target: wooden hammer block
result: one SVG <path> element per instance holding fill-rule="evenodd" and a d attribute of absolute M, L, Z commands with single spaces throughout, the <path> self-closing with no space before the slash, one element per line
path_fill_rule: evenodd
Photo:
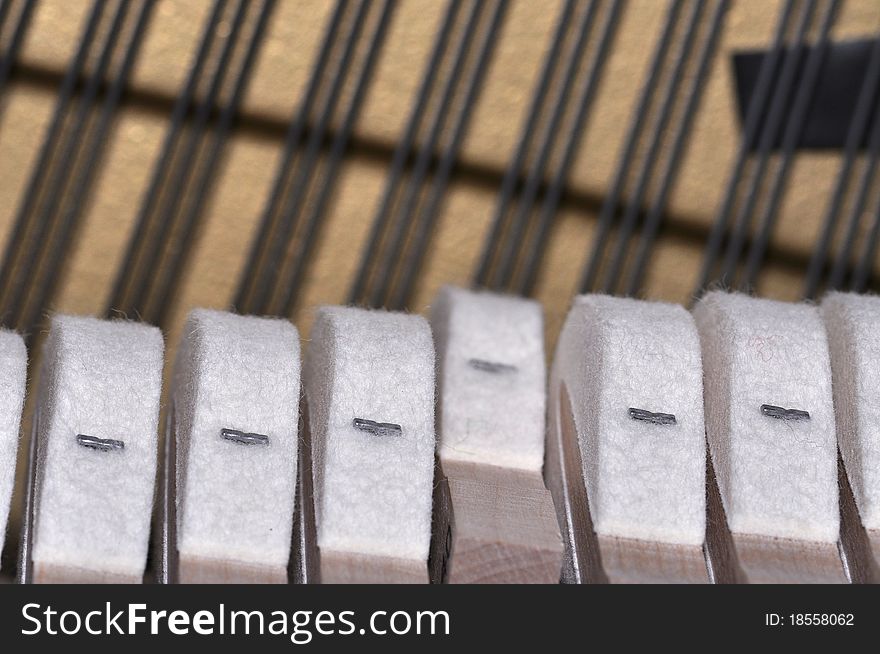
<path fill-rule="evenodd" d="M 432 578 L 447 583 L 555 583 L 559 580 L 561 561 L 561 542 L 552 498 L 540 475 L 487 465 L 446 464 L 435 506 L 435 531 Z"/>

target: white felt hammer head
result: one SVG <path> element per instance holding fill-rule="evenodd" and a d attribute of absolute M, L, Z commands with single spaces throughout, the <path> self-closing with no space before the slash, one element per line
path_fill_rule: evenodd
<path fill-rule="evenodd" d="M 444 465 L 457 462 L 484 464 L 540 473 L 544 458 L 545 389 L 546 379 L 541 306 L 535 301 L 486 292 L 444 287 L 434 302 L 431 319 L 437 347 L 440 393 L 440 435 L 439 454 Z"/>
<path fill-rule="evenodd" d="M 579 437 L 583 470 L 595 532 L 600 535 L 687 545 L 701 545 L 705 532 L 705 445 L 699 338 L 690 315 L 678 305 L 592 295 L 577 297 L 560 335 L 552 371 L 551 390 L 557 404 L 564 384 Z"/>
<path fill-rule="evenodd" d="M 863 525 L 869 530 L 880 530 L 880 404 L 875 400 L 880 384 L 880 297 L 835 292 L 828 295 L 822 300 L 821 309 L 827 330 L 831 356 L 835 409 L 837 424 L 838 443 Z"/>
<path fill-rule="evenodd" d="M 99 320 L 87 317 L 55 316 L 46 343 L 37 418 L 38 458 L 33 551 L 34 579 L 73 576 L 78 579 L 140 581 L 146 564 L 157 459 L 157 431 L 163 367 L 163 338 L 158 328 L 132 322 Z"/>
<path fill-rule="evenodd" d="M 430 541 L 434 447 L 434 349 L 428 322 L 418 316 L 340 307 L 322 307 L 317 313 L 306 357 L 304 384 L 309 405 L 312 442 L 317 537 L 319 549 L 361 554 L 422 562 L 426 560 Z M 384 430 L 379 423 L 390 425 Z"/>
<path fill-rule="evenodd" d="M 27 352 L 23 339 L 18 334 L 7 331 L 0 331 L 0 551 L 3 547 L 14 481 L 19 440 L 20 421 L 25 395 L 27 367 Z"/>
<path fill-rule="evenodd" d="M 694 309 L 703 351 L 708 439 L 721 497 L 732 533 L 827 542 L 837 541 L 839 525 L 837 477 L 837 450 L 830 367 L 826 333 L 817 307 L 804 303 L 786 303 L 714 291 L 704 296 Z"/>
<path fill-rule="evenodd" d="M 286 569 L 290 552 L 297 460 L 300 377 L 299 335 L 296 329 L 288 320 L 240 316 L 224 312 L 200 309 L 190 312 L 174 372 L 173 398 L 177 443 L 178 551 L 185 557 Z"/>

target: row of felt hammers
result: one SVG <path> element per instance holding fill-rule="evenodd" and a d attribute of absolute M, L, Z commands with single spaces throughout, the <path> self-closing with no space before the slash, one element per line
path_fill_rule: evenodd
<path fill-rule="evenodd" d="M 541 306 L 532 300 L 446 287 L 431 307 L 430 321 L 415 315 L 341 307 L 319 308 L 301 362 L 300 337 L 290 321 L 197 309 L 187 319 L 163 406 L 164 343 L 159 329 L 139 323 L 60 315 L 53 318 L 39 375 L 28 468 L 18 576 L 21 582 L 429 582 L 876 582 L 880 542 L 880 372 L 880 298 L 833 293 L 819 305 L 785 303 L 726 293 L 708 293 L 691 312 L 677 305 L 595 295 L 576 297 L 559 339 L 547 380 Z M 20 336 L 4 332 L 0 339 L 0 526 L 4 534 L 14 477 L 28 356 Z"/>

